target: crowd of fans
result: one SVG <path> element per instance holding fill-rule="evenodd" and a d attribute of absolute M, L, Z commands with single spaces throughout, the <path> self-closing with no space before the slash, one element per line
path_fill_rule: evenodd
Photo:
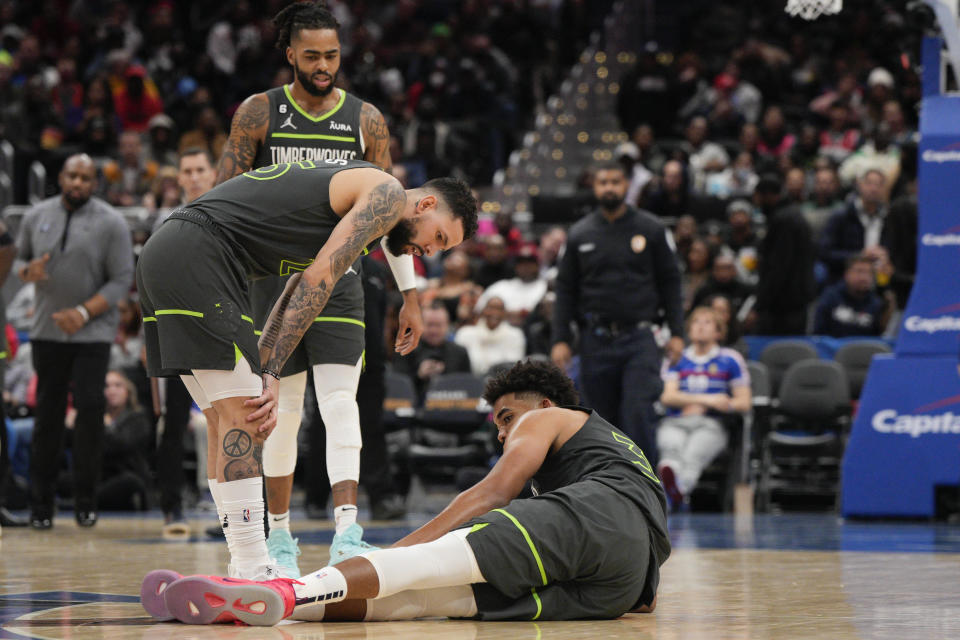
<path fill-rule="evenodd" d="M 891 335 L 909 293 L 916 256 L 916 134 L 920 93 L 915 58 L 919 48 L 893 52 L 888 43 L 910 41 L 902 10 L 858 6 L 816 24 L 787 21 L 779 7 L 744 9 L 734 2 L 711 2 L 690 16 L 682 6 L 670 9 L 685 27 L 670 50 L 650 42 L 621 83 L 618 117 L 629 139 L 613 153 L 631 180 L 627 200 L 666 222 L 683 276 L 684 308 L 711 306 L 725 322 L 721 344 L 745 351 L 744 334 Z M 46 2 L 30 5 L 6 1 L 0 7 L 0 136 L 15 146 L 17 199 L 24 202 L 26 167 L 35 159 L 55 169 L 66 155 L 81 150 L 94 156 L 99 170 L 98 194 L 113 205 L 141 205 L 156 214 L 180 203 L 176 164 L 178 151 L 201 146 L 217 158 L 227 137 L 230 116 L 242 98 L 291 80 L 289 65 L 273 47 L 272 17 L 284 2 Z M 493 1 L 450 3 L 419 1 L 349 3 L 328 1 L 340 22 L 344 59 L 340 85 L 380 107 L 388 121 L 395 172 L 409 187 L 451 172 L 483 185 L 503 163 L 540 103 L 560 81 L 609 3 Z M 419 349 L 391 366 L 412 376 L 421 394 L 430 378 L 442 372 L 469 371 L 482 376 L 495 364 L 550 352 L 555 278 L 567 235 L 564 226 L 520 230 L 508 210 L 482 221 L 477 238 L 441 256 L 416 259 L 426 328 Z M 127 300 L 110 367 L 128 372 L 141 366 L 136 297 Z M 17 406 L 30 404 L 29 356 L 15 358 L 7 374 L 7 401 Z M 11 323 L 20 331 L 29 327 L 29 288 L 7 308 Z M 109 410 L 118 422 L 138 405 L 111 398 Z M 386 344 L 393 344 L 398 299 L 387 315 Z M 107 392 L 133 400 L 125 383 L 115 377 Z M 134 229 L 136 247 L 150 230 Z"/>

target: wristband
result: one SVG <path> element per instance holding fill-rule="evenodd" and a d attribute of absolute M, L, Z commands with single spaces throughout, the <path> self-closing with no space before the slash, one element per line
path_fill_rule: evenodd
<path fill-rule="evenodd" d="M 272 370 L 267 368 L 263 368 L 262 370 L 262 374 L 269 375 L 273 377 L 278 380 L 280 379 L 280 374 L 275 371 Z"/>
<path fill-rule="evenodd" d="M 90 319 L 90 315 L 88 311 L 82 303 L 74 308 L 80 313 L 83 318 L 84 324 L 88 323 Z"/>
<path fill-rule="evenodd" d="M 380 241 L 385 257 L 396 282 L 398 290 L 402 292 L 416 288 L 416 275 L 413 264 L 413 258 L 408 255 L 395 256 L 388 250 L 386 240 L 386 236 Z"/>

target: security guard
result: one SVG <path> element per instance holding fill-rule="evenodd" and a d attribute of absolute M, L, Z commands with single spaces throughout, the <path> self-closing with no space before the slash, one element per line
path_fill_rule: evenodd
<path fill-rule="evenodd" d="M 672 334 L 666 349 L 671 360 L 678 358 L 683 350 L 681 279 L 675 255 L 667 240 L 664 227 L 653 215 L 624 204 L 629 180 L 621 164 L 611 163 L 597 168 L 593 188 L 599 207 L 571 227 L 557 278 L 551 359 L 562 368 L 567 369 L 571 360 L 572 325 L 576 323 L 580 331 L 580 378 L 583 395 L 601 416 L 622 428 L 643 450 L 652 463 L 656 464 L 653 405 L 662 392 L 660 351 L 651 329 L 662 313 Z"/>

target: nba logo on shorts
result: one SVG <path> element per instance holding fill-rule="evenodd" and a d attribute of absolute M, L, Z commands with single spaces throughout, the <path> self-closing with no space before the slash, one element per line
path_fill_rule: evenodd
<path fill-rule="evenodd" d="M 243 509 L 242 512 L 242 518 L 244 522 L 250 522 L 250 510 L 248 509 Z"/>

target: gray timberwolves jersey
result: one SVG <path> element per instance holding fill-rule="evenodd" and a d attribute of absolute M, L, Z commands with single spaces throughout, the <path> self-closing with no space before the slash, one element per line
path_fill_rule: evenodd
<path fill-rule="evenodd" d="M 349 160 L 362 160 L 364 156 L 364 144 L 360 126 L 360 112 L 363 103 L 360 99 L 338 88 L 340 98 L 337 104 L 329 111 L 316 117 L 311 116 L 294 101 L 288 85 L 268 90 L 270 121 L 266 137 L 253 164 L 254 168 L 283 163 L 294 163 L 303 161 L 326 162 Z"/>

